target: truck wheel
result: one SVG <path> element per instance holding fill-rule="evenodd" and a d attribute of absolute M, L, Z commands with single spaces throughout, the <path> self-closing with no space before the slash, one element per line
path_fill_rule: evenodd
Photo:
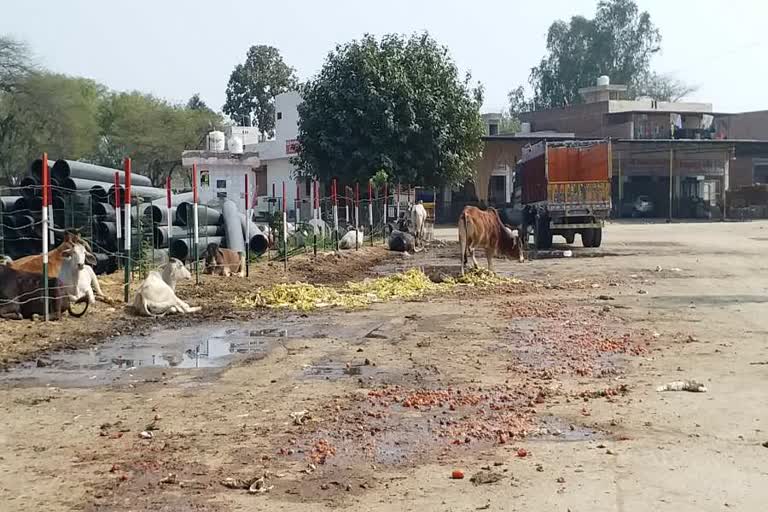
<path fill-rule="evenodd" d="M 575 232 L 570 232 L 561 236 L 565 237 L 564 238 L 567 244 L 573 244 L 575 241 Z"/>
<path fill-rule="evenodd" d="M 541 215 L 536 218 L 535 240 L 537 249 L 549 249 L 552 245 L 552 233 L 549 226 L 549 217 Z"/>
<path fill-rule="evenodd" d="M 585 229 L 580 233 L 581 235 L 582 245 L 586 248 L 593 246 L 593 229 Z"/>
<path fill-rule="evenodd" d="M 596 248 L 601 246 L 602 234 L 602 228 L 598 228 L 593 230 L 592 247 Z"/>

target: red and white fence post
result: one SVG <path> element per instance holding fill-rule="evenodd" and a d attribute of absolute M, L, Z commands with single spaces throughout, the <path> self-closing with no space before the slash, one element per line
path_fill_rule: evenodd
<path fill-rule="evenodd" d="M 194 248 L 193 253 L 195 261 L 195 272 L 196 284 L 199 284 L 199 256 L 198 252 L 199 238 L 199 233 L 198 190 L 198 181 L 197 164 L 193 162 L 192 170 L 193 186 L 193 218 L 194 240 Z"/>
<path fill-rule="evenodd" d="M 284 180 L 282 183 L 282 207 L 283 236 L 284 256 L 284 267 L 287 271 L 288 254 L 287 243 L 288 238 L 287 225 L 287 201 L 286 184 Z"/>
<path fill-rule="evenodd" d="M 370 233 L 371 246 L 373 246 L 373 229 L 374 225 L 373 214 L 373 185 L 372 180 L 369 179 L 368 186 L 368 195 L 369 199 L 368 206 L 368 217 L 369 221 Z"/>
<path fill-rule="evenodd" d="M 125 228 L 124 245 L 126 255 L 125 262 L 124 285 L 124 302 L 128 303 L 130 296 L 131 259 L 131 245 L 132 240 L 131 231 L 131 159 L 127 157 L 124 161 L 125 186 L 124 203 L 123 207 Z"/>
<path fill-rule="evenodd" d="M 120 174 L 117 170 L 114 174 L 114 185 L 115 215 L 116 237 L 117 243 L 118 263 L 120 259 L 121 245 L 121 241 L 123 237 L 122 228 L 122 203 L 120 190 Z"/>
<path fill-rule="evenodd" d="M 43 153 L 42 160 L 42 247 L 43 269 L 44 313 L 44 320 L 49 321 L 49 292 L 48 279 L 49 275 L 48 268 L 49 236 L 49 223 L 48 208 L 50 201 L 50 178 L 47 153 Z"/>
<path fill-rule="evenodd" d="M 166 188 L 167 210 L 167 227 L 168 231 L 167 236 L 167 240 L 169 259 L 170 261 L 170 249 L 172 245 L 172 218 L 171 214 L 172 206 L 171 178 L 169 174 L 166 180 Z"/>

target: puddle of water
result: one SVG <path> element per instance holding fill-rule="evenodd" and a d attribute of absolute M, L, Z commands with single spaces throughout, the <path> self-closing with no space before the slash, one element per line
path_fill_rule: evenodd
<path fill-rule="evenodd" d="M 345 322 L 339 325 L 326 321 L 319 323 L 316 318 L 293 315 L 283 319 L 262 320 L 246 323 L 219 323 L 182 328 L 154 330 L 145 336 L 124 336 L 111 339 L 98 346 L 88 349 L 51 353 L 35 361 L 22 364 L 0 375 L 0 384 L 23 385 L 49 385 L 67 387 L 84 387 L 121 382 L 126 383 L 143 381 L 148 373 L 154 375 L 165 369 L 212 369 L 224 367 L 238 358 L 266 355 L 280 339 L 299 338 L 307 339 L 320 338 L 360 339 L 373 327 L 367 323 Z M 332 376 L 336 370 L 330 369 L 326 373 Z"/>

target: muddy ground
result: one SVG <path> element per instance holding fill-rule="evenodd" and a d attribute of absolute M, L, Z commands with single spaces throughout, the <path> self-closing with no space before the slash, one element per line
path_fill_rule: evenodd
<path fill-rule="evenodd" d="M 768 223 L 609 225 L 601 250 L 575 249 L 573 258 L 557 258 L 557 251 L 525 264 L 497 261 L 497 271 L 524 281 L 486 290 L 463 288 L 415 302 L 392 302 L 353 312 L 223 314 L 227 303 L 210 304 L 218 316 L 188 325 L 131 326 L 138 335 L 116 338 L 84 350 L 35 355 L 35 361 L 12 369 L 0 378 L 0 501 L 2 510 L 356 510 L 502 510 L 641 511 L 762 510 L 768 496 L 768 345 L 768 265 L 765 258 Z M 406 258 L 364 264 L 355 276 L 417 266 L 448 273 L 456 270 L 455 245 Z M 707 387 L 706 393 L 656 392 L 657 385 L 695 378 Z M 354 267 L 344 260 L 330 266 L 343 274 Z M 436 230 L 437 236 L 454 237 L 455 232 Z M 225 292 L 200 301 L 214 302 Z"/>
<path fill-rule="evenodd" d="M 358 251 L 347 251 L 337 254 L 324 252 L 316 259 L 310 255 L 298 255 L 291 258 L 289 269 L 285 271 L 283 261 L 269 261 L 265 258 L 251 266 L 248 279 L 215 277 L 200 273 L 201 286 L 195 285 L 194 280 L 179 283 L 179 296 L 192 305 L 205 306 L 200 314 L 182 318 L 175 316 L 153 319 L 137 317 L 127 310 L 123 302 L 123 272 L 99 277 L 103 292 L 115 303 L 111 306 L 100 302 L 81 319 L 73 318 L 65 314 L 61 320 L 47 324 L 41 321 L 7 321 L 0 319 L 0 370 L 50 350 L 73 349 L 95 345 L 111 336 L 141 332 L 158 325 L 180 326 L 244 316 L 257 316 L 258 312 L 240 310 L 231 301 L 237 294 L 246 294 L 261 286 L 268 286 L 275 283 L 300 281 L 321 284 L 341 283 L 371 276 L 371 267 L 393 256 L 380 245 L 365 247 Z M 136 275 L 132 285 L 135 290 L 141 276 Z"/>

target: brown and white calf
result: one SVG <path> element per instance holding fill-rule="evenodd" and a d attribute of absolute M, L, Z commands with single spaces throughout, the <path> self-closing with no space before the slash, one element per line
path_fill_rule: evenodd
<path fill-rule="evenodd" d="M 207 247 L 204 256 L 204 273 L 216 275 L 227 276 L 234 274 L 244 277 L 245 273 L 245 256 L 234 250 L 220 248 L 218 244 L 214 243 L 210 243 Z"/>
<path fill-rule="evenodd" d="M 518 230 L 509 228 L 503 224 L 497 211 L 492 207 L 485 211 L 473 206 L 466 206 L 463 210 L 458 223 L 459 240 L 461 249 L 461 270 L 463 275 L 470 254 L 475 267 L 479 267 L 474 252 L 476 248 L 483 248 L 487 258 L 489 271 L 492 269 L 492 262 L 495 255 L 499 254 L 518 258 L 520 262 L 524 262 L 524 256 Z"/>

